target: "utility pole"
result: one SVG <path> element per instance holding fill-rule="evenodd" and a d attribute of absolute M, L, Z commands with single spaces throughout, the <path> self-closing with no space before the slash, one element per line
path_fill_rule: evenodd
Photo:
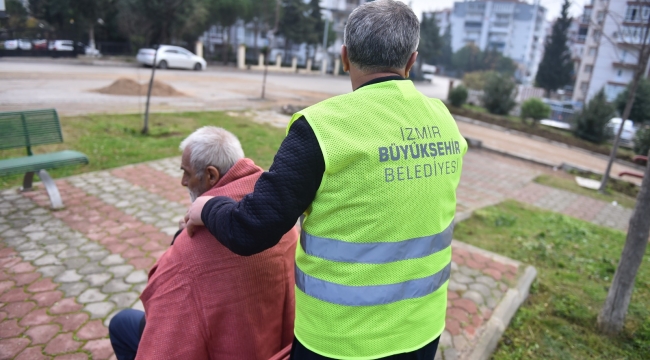
<path fill-rule="evenodd" d="M 645 73 L 650 55 L 650 48 L 648 42 L 648 38 L 650 31 L 650 17 L 648 17 L 648 21 L 644 29 L 643 40 L 639 52 L 637 65 L 634 71 L 634 76 L 628 92 L 628 98 L 622 116 L 622 120 L 614 141 L 607 167 L 603 176 L 599 190 L 600 193 L 605 193 L 608 181 L 610 176 L 611 168 L 616 157 L 620 139 L 625 123 L 630 114 L 635 98 L 637 88 L 640 80 Z"/>
<path fill-rule="evenodd" d="M 154 57 L 152 65 L 152 70 L 149 84 L 148 89 L 145 112 L 144 121 L 144 126 L 140 133 L 147 135 L 149 131 L 149 109 L 150 99 L 154 78 L 155 73 L 157 56 L 158 48 L 157 46 L 152 46 L 155 51 Z"/>

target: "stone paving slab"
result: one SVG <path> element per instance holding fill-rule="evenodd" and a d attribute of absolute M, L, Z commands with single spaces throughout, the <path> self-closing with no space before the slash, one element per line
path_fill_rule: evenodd
<path fill-rule="evenodd" d="M 633 210 L 609 203 L 573 193 L 568 191 L 557 189 L 532 182 L 514 192 L 509 196 L 513 199 L 542 208 L 567 215 L 599 225 L 626 231 L 628 227 Z"/>
<path fill-rule="evenodd" d="M 156 161 L 56 180 L 66 209 L 50 212 L 47 195 L 43 189 L 21 194 L 15 188 L 0 193 L 0 358 L 32 359 L 53 358 L 62 354 L 83 358 L 105 359 L 113 356 L 105 327 L 118 310 L 129 307 L 142 308 L 137 298 L 146 285 L 147 271 L 166 249 L 189 202 L 187 191 L 180 184 L 180 156 Z M 453 246 L 452 274 L 449 284 L 447 327 L 442 336 L 438 359 L 467 359 L 490 331 L 489 326 L 494 320 L 493 314 L 518 282 L 523 273 L 520 263 L 455 242 Z M 472 151 L 467 156 L 458 195 L 458 211 L 467 214 L 472 210 L 513 197 L 522 201 L 578 214 L 584 205 L 592 209 L 579 216 L 616 218 L 610 214 L 616 209 L 578 197 L 571 203 L 553 189 L 530 182 L 539 174 L 535 169 L 500 161 L 494 156 Z"/>

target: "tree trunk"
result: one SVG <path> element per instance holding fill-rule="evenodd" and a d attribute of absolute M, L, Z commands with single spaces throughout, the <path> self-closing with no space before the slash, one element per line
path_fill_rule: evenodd
<path fill-rule="evenodd" d="M 639 195 L 637 199 L 635 209 L 630 222 L 625 244 L 621 257 L 604 305 L 598 317 L 598 326 L 603 333 L 610 335 L 615 335 L 622 329 L 634 286 L 635 278 L 644 256 L 650 234 L 650 207 L 650 161 L 646 168 Z"/>
<path fill-rule="evenodd" d="M 256 60 L 259 55 L 258 39 L 259 29 L 259 20 L 257 19 L 255 19 L 254 26 L 254 47 L 253 45 L 254 51 L 254 57 Z"/>
<path fill-rule="evenodd" d="M 89 28 L 89 47 L 94 50 L 96 47 L 95 43 L 94 28 L 94 24 L 91 24 Z"/>
<path fill-rule="evenodd" d="M 228 65 L 228 61 L 229 43 L 229 36 L 228 31 L 229 33 L 229 27 L 222 27 L 222 57 L 223 63 L 224 65 Z"/>

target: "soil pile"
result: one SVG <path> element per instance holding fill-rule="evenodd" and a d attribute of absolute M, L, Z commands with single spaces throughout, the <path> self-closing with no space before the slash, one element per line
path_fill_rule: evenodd
<path fill-rule="evenodd" d="M 119 78 L 110 85 L 106 87 L 95 90 L 97 92 L 105 94 L 116 95 L 139 96 L 146 96 L 148 89 L 148 82 L 141 84 L 129 78 Z M 186 95 L 178 91 L 173 87 L 163 82 L 154 80 L 152 87 L 151 95 L 154 96 L 171 97 L 184 96 Z"/>

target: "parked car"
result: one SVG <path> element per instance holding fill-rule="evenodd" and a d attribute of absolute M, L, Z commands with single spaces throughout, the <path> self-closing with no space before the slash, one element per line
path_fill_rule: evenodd
<path fill-rule="evenodd" d="M 51 51 L 73 51 L 75 50 L 74 45 L 74 41 L 72 40 L 54 40 L 49 43 L 48 48 Z"/>
<path fill-rule="evenodd" d="M 46 40 L 34 40 L 32 41 L 33 49 L 36 50 L 46 50 L 48 47 L 48 41 Z"/>
<path fill-rule="evenodd" d="M 17 50 L 18 48 L 18 40 L 6 40 L 4 43 L 4 49 L 7 50 Z"/>
<path fill-rule="evenodd" d="M 6 40 L 4 43 L 4 49 L 7 50 L 30 50 L 32 49 L 32 45 L 30 41 L 28 40 L 22 39 L 18 39 L 16 40 Z"/>
<path fill-rule="evenodd" d="M 202 58 L 181 47 L 168 45 L 160 45 L 157 50 L 150 48 L 144 48 L 139 50 L 136 58 L 137 62 L 146 66 L 153 66 L 154 56 L 156 57 L 156 66 L 161 69 L 172 68 L 178 68 L 198 70 L 204 70 L 207 65 L 206 61 Z"/>
<path fill-rule="evenodd" d="M 32 49 L 32 45 L 30 40 L 23 39 L 19 39 L 18 42 L 18 47 L 21 51 L 22 50 L 28 51 Z"/>
<path fill-rule="evenodd" d="M 620 145 L 628 147 L 633 147 L 634 143 L 634 140 L 638 127 L 634 125 L 633 121 L 628 119 L 624 122 L 623 129 L 620 139 Z M 621 125 L 622 119 L 620 118 L 612 118 L 606 125 L 607 129 L 609 130 L 613 137 L 615 137 Z"/>

